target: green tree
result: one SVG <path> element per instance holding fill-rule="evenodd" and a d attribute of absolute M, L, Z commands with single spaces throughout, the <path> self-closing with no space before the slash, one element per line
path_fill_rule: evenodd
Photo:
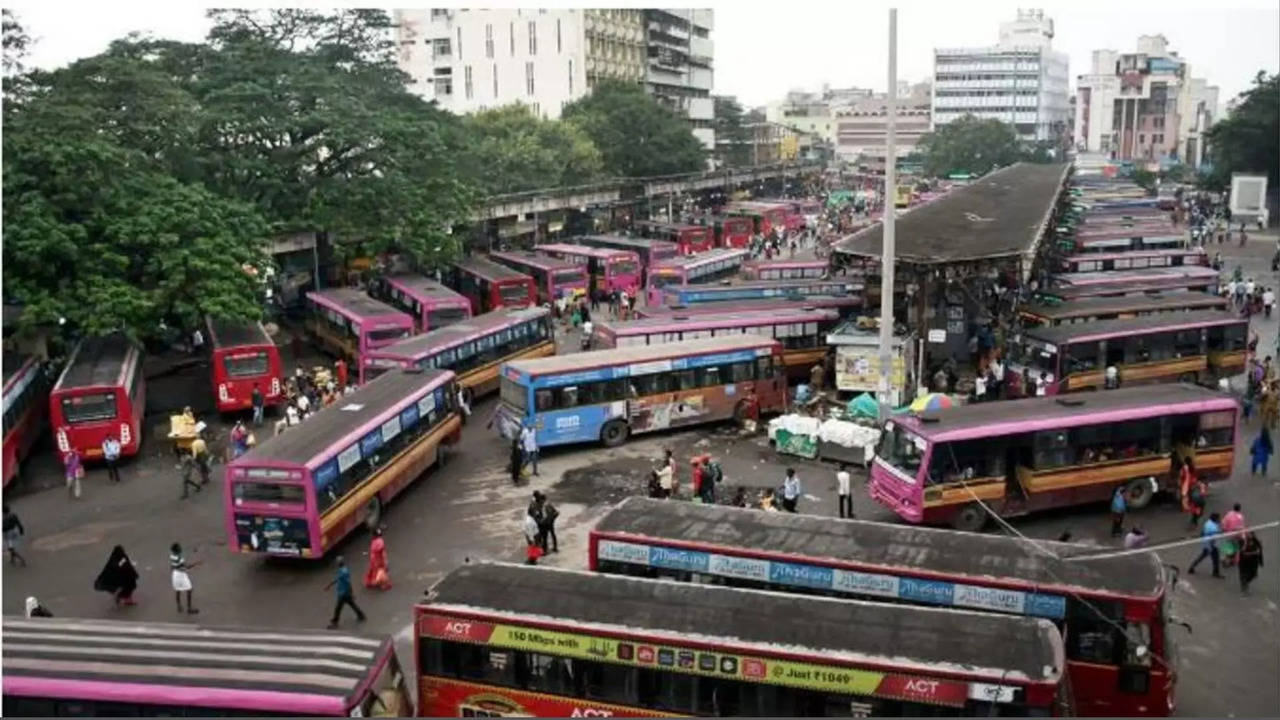
<path fill-rule="evenodd" d="M 1230 115 L 1213 126 L 1207 133 L 1208 154 L 1214 168 L 1205 183 L 1213 189 L 1222 190 L 1228 186 L 1232 172 L 1267 173 L 1270 187 L 1275 187 L 1280 180 L 1280 110 L 1280 76 L 1259 71 L 1254 79 L 1253 86 L 1238 96 L 1238 103 Z"/>
<path fill-rule="evenodd" d="M 510 193 L 548 187 L 580 185 L 599 178 L 604 170 L 601 154 L 588 136 L 575 124 L 539 118 L 525 105 L 513 104 L 468 115 L 463 121 L 467 138 L 467 150 L 458 164 L 466 176 L 488 194 Z"/>
<path fill-rule="evenodd" d="M 1015 163 L 1024 157 L 1023 147 L 1012 125 L 993 119 L 979 119 L 971 115 L 965 115 L 923 136 L 917 144 L 916 149 L 923 158 L 925 172 L 935 176 L 944 176 L 951 173 L 966 172 L 982 175 L 994 169 Z"/>
<path fill-rule="evenodd" d="M 589 94 L 565 106 L 561 117 L 580 128 L 601 152 L 606 172 L 613 176 L 642 177 L 695 172 L 703 168 L 705 151 L 700 141 L 693 135 L 687 122 L 654 100 L 637 84 L 609 81 L 598 83 Z"/>
<path fill-rule="evenodd" d="M 714 96 L 714 125 L 716 141 L 716 154 L 720 165 L 726 167 L 739 167 L 749 165 L 751 161 L 750 143 L 751 139 L 749 130 L 745 127 L 744 112 L 742 107 L 733 96 Z"/>

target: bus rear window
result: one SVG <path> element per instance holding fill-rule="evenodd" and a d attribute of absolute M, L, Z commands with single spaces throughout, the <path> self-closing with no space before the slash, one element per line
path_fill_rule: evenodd
<path fill-rule="evenodd" d="M 427 312 L 428 325 L 430 329 L 435 329 L 449 325 L 463 320 L 468 317 L 468 313 L 467 309 L 460 307 L 446 307 L 435 310 L 432 310 Z"/>
<path fill-rule="evenodd" d="M 305 491 L 303 486 L 294 484 L 282 484 L 255 482 L 236 482 L 233 486 L 234 498 L 239 501 L 304 504 L 305 500 Z"/>
<path fill-rule="evenodd" d="M 526 302 L 528 298 L 528 292 L 527 287 L 523 284 L 512 284 L 499 287 L 500 297 L 504 303 L 515 303 Z"/>
<path fill-rule="evenodd" d="M 655 287 L 659 288 L 674 284 L 680 284 L 681 280 L 680 276 L 673 272 L 668 273 L 656 272 L 650 275 L 650 284 Z"/>
<path fill-rule="evenodd" d="M 249 353 L 239 353 L 226 355 L 223 360 L 225 372 L 229 377 L 236 378 L 266 375 L 269 371 L 268 354 L 264 351 Z"/>
<path fill-rule="evenodd" d="M 501 400 L 505 403 L 523 412 L 527 409 L 527 389 L 523 386 L 505 377 L 501 378 L 500 394 Z"/>
<path fill-rule="evenodd" d="M 398 327 L 396 328 L 386 328 L 369 331 L 368 336 L 370 340 L 379 342 L 383 341 L 403 339 L 409 337 L 409 332 L 408 328 Z"/>
<path fill-rule="evenodd" d="M 634 274 L 637 270 L 637 266 L 635 262 L 631 260 L 618 260 L 611 263 L 610 269 L 613 274 L 623 275 L 624 274 Z"/>
<path fill-rule="evenodd" d="M 554 282 L 558 285 L 576 285 L 585 284 L 585 277 L 583 272 L 579 270 L 574 270 L 570 271 L 561 271 L 554 273 Z"/>
<path fill-rule="evenodd" d="M 70 424 L 76 424 L 115 419 L 117 415 L 115 392 L 107 392 L 73 396 L 62 399 L 61 403 L 64 421 Z"/>

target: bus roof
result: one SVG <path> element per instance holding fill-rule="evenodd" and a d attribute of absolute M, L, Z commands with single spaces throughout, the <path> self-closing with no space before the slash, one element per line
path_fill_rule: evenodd
<path fill-rule="evenodd" d="M 264 464 L 302 467 L 321 458 L 335 446 L 344 447 L 359 440 L 375 422 L 399 401 L 404 400 L 417 391 L 438 387 L 453 379 L 455 373 L 445 370 L 423 370 L 394 368 L 361 386 L 353 394 L 341 396 L 337 402 L 309 417 L 299 429 L 266 439 L 229 464 L 234 467 L 252 467 Z"/>
<path fill-rule="evenodd" d="M 549 243 L 535 246 L 535 251 L 571 253 L 603 259 L 610 259 L 625 256 L 629 257 L 636 254 L 632 251 L 597 247 L 568 243 Z"/>
<path fill-rule="evenodd" d="M 1184 291 L 1175 291 L 1131 297 L 1091 297 L 1057 304 L 1029 303 L 1023 312 L 1051 320 L 1120 312 L 1154 312 L 1168 310 L 1225 308 L 1227 303 L 1224 298 L 1206 292 Z"/>
<path fill-rule="evenodd" d="M 689 305 L 654 306 L 637 308 L 637 313 L 646 318 L 667 317 L 679 315 L 721 314 L 727 312 L 785 310 L 810 307 L 835 308 L 861 307 L 863 300 L 860 296 L 852 295 L 839 296 L 833 295 L 818 295 L 800 298 L 794 297 L 778 297 L 739 301 L 727 301 L 711 303 L 697 303 Z"/>
<path fill-rule="evenodd" d="M 517 250 L 515 251 L 498 251 L 490 252 L 490 257 L 500 262 L 504 259 L 520 262 L 548 271 L 569 270 L 581 270 L 582 267 L 569 261 L 529 251 Z"/>
<path fill-rule="evenodd" d="M 451 264 L 489 281 L 518 280 L 528 280 L 528 276 L 487 258 L 473 256 L 460 259 Z"/>
<path fill-rule="evenodd" d="M 422 299 L 428 299 L 470 307 L 470 300 L 450 289 L 442 283 L 422 275 L 416 274 L 401 274 L 385 277 L 386 282 L 406 293 Z"/>
<path fill-rule="evenodd" d="M 731 258 L 746 258 L 748 254 L 747 249 L 737 248 L 715 248 L 693 255 L 665 259 L 655 265 L 655 269 L 661 268 L 674 267 L 690 268 Z"/>
<path fill-rule="evenodd" d="M 413 322 L 411 317 L 391 306 L 368 296 L 364 291 L 354 288 L 332 288 L 308 292 L 306 296 L 320 304 L 347 315 L 353 316 L 359 320 L 372 320 L 403 319 L 407 325 Z"/>
<path fill-rule="evenodd" d="M 70 388 L 117 385 L 124 382 L 128 359 L 138 357 L 138 348 L 121 333 L 113 333 L 105 336 L 82 339 L 76 346 L 54 389 L 58 390 Z"/>
<path fill-rule="evenodd" d="M 210 317 L 207 324 L 210 334 L 210 342 L 212 347 L 229 347 L 255 345 L 275 345 L 260 321 L 248 321 L 218 318 Z"/>
<path fill-rule="evenodd" d="M 1087 253 L 1070 255 L 1065 258 L 1065 262 L 1075 262 L 1128 259 L 1135 258 L 1166 257 L 1174 257 L 1192 255 L 1206 255 L 1202 248 L 1187 248 L 1185 249 L 1159 249 L 1129 250 L 1120 252 L 1100 253 Z"/>
<path fill-rule="evenodd" d="M 496 329 L 513 325 L 550 314 L 549 308 L 536 306 L 521 308 L 501 308 L 456 322 L 366 353 L 367 357 L 391 357 L 415 360 L 425 356 L 475 339 Z"/>
<path fill-rule="evenodd" d="M 901 416 L 893 420 L 933 442 L 981 439 L 1046 430 L 1056 430 L 1103 421 L 1116 422 L 1164 415 L 1172 411 L 1197 413 L 1238 410 L 1239 405 L 1233 397 L 1215 390 L 1188 384 L 1161 384 L 1157 390 L 1147 387 L 1123 387 L 1102 392 L 1057 396 L 1038 397 L 968 405 L 942 410 L 924 417 Z"/>
<path fill-rule="evenodd" d="M 2 356 L 3 372 L 3 388 L 7 393 L 11 382 L 24 370 L 29 366 L 33 365 L 37 362 L 35 356 L 5 351 Z"/>
<path fill-rule="evenodd" d="M 789 323 L 832 321 L 840 318 L 837 311 L 825 308 L 799 307 L 785 310 L 711 313 L 691 316 L 680 315 L 656 317 L 625 321 L 604 321 L 597 324 L 597 329 L 617 337 L 622 337 L 676 329 L 709 329 L 732 328 Z"/>
<path fill-rule="evenodd" d="M 731 293 L 737 291 L 760 289 L 764 290 L 820 287 L 826 289 L 837 289 L 846 294 L 852 288 L 861 288 L 863 284 L 860 280 L 837 276 L 833 278 L 800 278 L 769 280 L 751 280 L 743 282 L 680 286 L 670 286 L 662 289 L 666 292 L 720 292 Z"/>
<path fill-rule="evenodd" d="M 7 616 L 3 618 L 3 694 L 36 697 L 115 700 L 127 689 L 136 701 L 178 706 L 237 707 L 304 715 L 343 714 L 359 698 L 380 658 L 391 651 L 390 640 L 344 633 L 293 628 L 278 631 L 243 628 L 220 628 L 181 624 L 66 618 L 26 618 Z"/>
<path fill-rule="evenodd" d="M 826 260 L 815 259 L 813 260 L 751 260 L 744 263 L 745 266 L 763 269 L 803 267 L 828 267 L 831 263 Z"/>
<path fill-rule="evenodd" d="M 639 226 L 641 225 L 658 229 L 666 229 L 683 230 L 692 229 L 705 230 L 705 226 L 689 223 L 647 219 L 648 220 L 638 220 L 634 223 Z"/>
<path fill-rule="evenodd" d="M 1207 266 L 1195 265 L 1184 265 L 1112 271 L 1090 271 L 1057 273 L 1052 277 L 1050 285 L 1052 289 L 1073 288 L 1104 284 L 1123 284 L 1163 279 L 1209 279 L 1219 277 L 1219 272 Z"/>
<path fill-rule="evenodd" d="M 581 236 L 580 240 L 592 240 L 639 248 L 658 248 L 667 247 L 673 252 L 678 252 L 678 246 L 672 242 L 656 238 L 647 238 L 616 235 L 590 235 Z M 564 243 L 560 245 L 570 245 Z"/>
<path fill-rule="evenodd" d="M 517 620 L 545 620 L 603 632 L 626 631 L 687 642 L 693 640 L 780 654 L 800 654 L 971 676 L 992 676 L 1013 680 L 1057 683 L 1064 663 L 1062 645 L 1057 629 L 1048 620 L 891 604 L 804 596 L 662 580 L 653 580 L 556 568 L 484 563 L 465 565 L 445 576 L 428 593 L 427 604 L 434 608 L 505 616 Z"/>
<path fill-rule="evenodd" d="M 777 340 L 755 335 L 736 335 L 618 349 L 590 351 L 558 356 L 512 361 L 506 367 L 530 376 L 553 375 L 567 371 L 626 364 L 640 363 L 661 360 L 677 356 L 696 355 L 771 347 L 777 344 Z"/>
<path fill-rule="evenodd" d="M 700 543 L 796 558 L 824 559 L 871 568 L 930 571 L 985 582 L 993 580 L 1008 581 L 1041 592 L 1057 589 L 1066 592 L 1081 590 L 1132 596 L 1157 596 L 1163 591 L 1164 575 L 1159 558 L 1149 553 L 1070 561 L 1052 558 L 1028 548 L 1022 541 L 1003 535 L 973 533 L 906 525 L 784 513 L 769 513 L 724 506 L 664 502 L 642 497 L 630 497 L 611 509 L 594 527 L 595 532 L 694 543 Z M 1060 557 L 1081 553 L 1081 546 L 1063 543 L 1035 541 Z"/>
<path fill-rule="evenodd" d="M 1196 310 L 1185 312 L 1152 314 L 1146 316 L 1042 327 L 1028 328 L 1023 331 L 1025 335 L 1056 345 L 1072 343 L 1096 341 L 1116 336 L 1126 336 L 1141 332 L 1161 332 L 1203 327 L 1239 324 L 1247 327 L 1248 321 L 1234 312 L 1223 310 Z"/>

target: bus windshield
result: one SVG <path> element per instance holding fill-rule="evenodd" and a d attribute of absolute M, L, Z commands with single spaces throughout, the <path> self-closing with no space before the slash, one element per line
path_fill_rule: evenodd
<path fill-rule="evenodd" d="M 378 342 L 401 339 L 409 337 L 410 332 L 407 328 L 399 327 L 394 328 L 386 328 L 369 331 L 368 336 L 370 340 Z"/>
<path fill-rule="evenodd" d="M 459 322 L 469 317 L 469 309 L 461 307 L 442 307 L 442 308 L 431 310 L 427 313 L 429 328 L 434 329 L 446 326 L 453 323 Z"/>
<path fill-rule="evenodd" d="M 622 275 L 629 274 L 633 274 L 637 272 L 637 263 L 631 260 L 615 260 L 609 265 L 611 273 Z"/>
<path fill-rule="evenodd" d="M 500 396 L 502 401 L 508 405 L 523 412 L 527 407 L 527 393 L 525 387 L 505 377 L 501 377 Z"/>
<path fill-rule="evenodd" d="M 62 399 L 62 410 L 65 421 L 70 424 L 86 423 L 117 418 L 116 397 L 114 392 L 99 393 L 79 395 Z"/>
<path fill-rule="evenodd" d="M 300 505 L 305 502 L 305 489 L 300 485 L 279 484 L 241 481 L 237 481 L 233 486 L 234 499 L 238 500 L 256 502 L 290 503 Z"/>
<path fill-rule="evenodd" d="M 556 285 L 572 285 L 585 283 L 585 277 L 583 271 L 579 270 L 562 270 L 554 273 L 553 278 Z"/>
<path fill-rule="evenodd" d="M 654 271 L 650 276 L 650 285 L 657 288 L 661 288 L 671 285 L 677 285 L 682 284 L 680 275 L 675 271 Z"/>
<path fill-rule="evenodd" d="M 237 353 L 233 355 L 226 355 L 223 360 L 225 371 L 228 376 L 234 378 L 265 375 L 269 372 L 269 360 L 266 350 L 257 352 Z"/>
<path fill-rule="evenodd" d="M 877 451 L 877 457 L 908 475 L 910 480 L 914 483 L 927 444 L 924 439 L 893 423 L 888 423 L 882 435 L 880 447 Z"/>
<path fill-rule="evenodd" d="M 510 284 L 499 287 L 499 293 L 504 303 L 517 304 L 527 303 L 528 297 L 528 288 L 523 284 Z"/>

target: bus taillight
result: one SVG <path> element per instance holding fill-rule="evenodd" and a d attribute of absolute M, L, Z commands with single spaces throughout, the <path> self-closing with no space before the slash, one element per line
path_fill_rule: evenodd
<path fill-rule="evenodd" d="M 128 423 L 120 423 L 120 441 L 121 445 L 127 445 L 131 443 L 131 430 Z"/>
<path fill-rule="evenodd" d="M 281 391 L 281 385 L 279 377 L 273 377 L 271 381 L 270 390 L 270 395 L 274 397 L 279 395 Z"/>
<path fill-rule="evenodd" d="M 59 451 L 65 453 L 70 451 L 70 447 L 68 437 L 65 429 L 59 429 L 56 434 L 57 443 Z"/>
<path fill-rule="evenodd" d="M 229 401 L 230 397 L 226 383 L 219 383 L 218 389 L 219 399 L 224 402 Z"/>

